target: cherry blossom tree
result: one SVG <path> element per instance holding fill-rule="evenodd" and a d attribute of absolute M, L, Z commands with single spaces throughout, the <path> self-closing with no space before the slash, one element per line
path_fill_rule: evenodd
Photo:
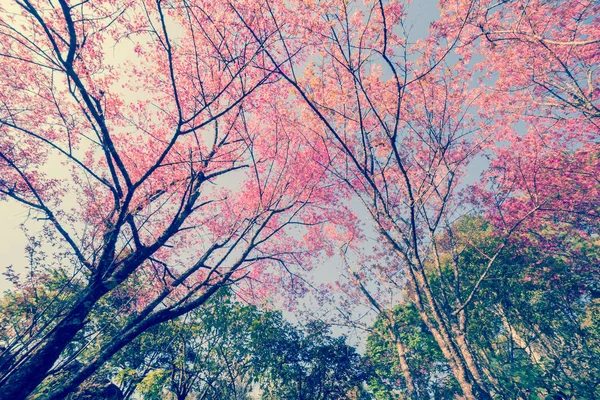
<path fill-rule="evenodd" d="M 101 299 L 113 296 L 123 299 L 124 306 L 115 312 L 129 312 L 128 319 L 89 363 L 73 371 L 68 380 L 55 387 L 49 398 L 62 398 L 120 349 L 150 327 L 179 316 L 205 303 L 222 285 L 239 284 L 239 289 L 263 296 L 279 282 L 291 292 L 302 290 L 294 277 L 293 265 L 311 266 L 305 254 L 316 255 L 320 251 L 322 212 L 333 201 L 320 150 L 311 145 L 311 138 L 296 134 L 287 91 L 264 51 L 281 40 L 277 27 L 258 2 L 239 3 L 254 34 L 250 34 L 227 5 L 211 1 L 18 1 L 0 6 L 0 65 L 2 90 L 0 96 L 0 200 L 20 203 L 43 228 L 32 235 L 43 246 L 60 249 L 59 262 L 49 251 L 45 266 L 34 262 L 38 276 L 58 267 L 65 274 L 64 285 L 55 290 L 42 325 L 37 317 L 26 321 L 27 329 L 14 328 L 3 351 L 0 399 L 25 398 L 47 375 L 72 361 L 61 355 L 78 334 L 93 342 L 88 316 L 99 307 Z M 307 12 L 304 7 L 279 5 L 276 11 L 281 20 Z M 306 40 L 287 44 L 290 58 L 302 59 Z"/>
<path fill-rule="evenodd" d="M 575 231 L 583 236 L 598 234 L 598 167 L 597 85 L 595 80 L 600 33 L 597 3 L 573 1 L 570 8 L 562 2 L 440 2 L 441 19 L 432 24 L 428 38 L 411 43 L 405 3 L 374 1 L 361 6 L 351 2 L 341 3 L 321 16 L 330 26 L 322 34 L 321 57 L 305 69 L 302 76 L 281 67 L 281 55 L 266 50 L 272 64 L 304 101 L 307 126 L 317 126 L 328 145 L 330 160 L 329 170 L 361 200 L 385 243 L 392 260 L 367 262 L 360 256 L 363 273 L 352 273 L 371 305 L 380 302 L 370 295 L 362 279 L 396 285 L 399 291 L 407 285 L 412 302 L 439 346 L 466 398 L 488 398 L 499 391 L 496 378 L 473 351 L 466 330 L 466 313 L 509 242 L 522 232 L 539 231 L 550 223 L 562 231 Z M 455 222 L 474 210 L 486 214 L 495 221 L 497 244 L 486 250 L 464 237 L 457 241 L 454 230 Z M 475 247 L 486 259 L 474 276 L 464 279 L 459 255 L 463 246 Z M 471 184 L 475 161 L 488 159 L 490 164 L 481 181 Z M 441 271 L 447 264 L 456 271 L 450 278 Z M 442 295 L 431 290 L 435 282 L 446 288 Z M 242 13 L 238 13 L 250 32 L 254 31 Z M 454 254 L 448 262 L 444 254 Z"/>

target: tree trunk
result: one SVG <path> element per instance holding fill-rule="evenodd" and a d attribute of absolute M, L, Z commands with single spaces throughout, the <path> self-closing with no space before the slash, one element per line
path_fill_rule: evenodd
<path fill-rule="evenodd" d="M 45 400 L 62 400 L 68 394 L 77 388 L 81 383 L 95 372 L 116 353 L 149 328 L 182 315 L 190 310 L 201 306 L 222 287 L 222 282 L 213 284 L 191 305 L 177 310 L 161 310 L 153 314 L 148 315 L 143 319 L 132 324 L 125 328 L 109 342 L 95 358 L 71 377 L 53 390 L 51 394 L 47 396 Z"/>
<path fill-rule="evenodd" d="M 83 327 L 86 319 L 97 300 L 106 292 L 102 286 L 91 286 L 83 298 L 71 310 L 52 330 L 40 345 L 5 377 L 0 388 L 0 400 L 16 400 L 25 399 L 46 377 L 48 372 L 59 358 L 61 353 Z"/>
<path fill-rule="evenodd" d="M 514 328 L 510 323 L 501 305 L 495 308 L 499 311 L 499 314 L 504 327 L 511 338 L 519 348 L 523 349 L 529 356 L 534 363 L 539 365 L 542 357 Z"/>
<path fill-rule="evenodd" d="M 182 392 L 184 393 L 178 393 L 176 394 L 177 400 L 185 400 L 187 397 L 187 392 Z"/>
<path fill-rule="evenodd" d="M 406 360 L 406 351 L 403 345 L 398 341 L 396 341 L 396 348 L 399 358 L 401 369 L 407 385 L 408 396 L 409 395 L 411 399 L 415 393 L 415 388 L 413 379 Z"/>
<path fill-rule="evenodd" d="M 414 381 L 407 362 L 406 357 L 407 352 L 406 348 L 398 336 L 395 327 L 395 321 L 392 320 L 389 328 L 389 332 L 391 335 L 395 345 L 398 357 L 401 370 L 406 383 L 409 398 L 413 398 L 415 394 L 415 390 Z"/>
<path fill-rule="evenodd" d="M 452 372 L 460 387 L 466 400 L 476 400 L 471 382 L 463 361 L 459 355 L 434 301 L 433 296 L 425 280 L 426 279 L 422 271 L 416 271 L 409 265 L 409 283 L 412 287 L 413 299 L 420 317 L 432 334 L 442 353 L 450 365 Z M 422 292 L 425 292 L 425 297 L 435 321 L 431 320 L 423 304 Z"/>
<path fill-rule="evenodd" d="M 480 391 L 484 391 L 483 395 L 491 398 L 487 384 L 483 379 L 480 372 L 480 369 L 471 350 L 465 335 L 463 331 L 462 333 L 457 327 L 453 327 L 453 334 L 456 340 L 457 346 L 464 361 L 468 370 L 479 387 Z"/>

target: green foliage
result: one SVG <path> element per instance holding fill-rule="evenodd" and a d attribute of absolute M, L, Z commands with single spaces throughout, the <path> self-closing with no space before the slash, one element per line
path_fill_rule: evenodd
<path fill-rule="evenodd" d="M 10 290 L 5 291 L 0 299 L 0 377 L 5 371 L 10 371 L 16 362 L 15 355 L 24 355 L 29 354 L 33 348 L 32 344 L 45 335 L 54 327 L 57 321 L 64 316 L 75 299 L 75 294 L 80 288 L 80 284 L 66 269 L 58 267 L 56 269 L 40 270 L 30 267 L 29 273 L 25 280 L 21 281 L 14 277 L 14 287 Z M 79 349 L 79 342 L 73 341 L 64 351 L 65 359 Z"/>
<path fill-rule="evenodd" d="M 575 262 L 563 251 L 574 252 L 583 245 L 570 237 L 569 242 L 553 243 L 562 249 L 558 252 L 557 247 L 537 246 L 526 247 L 522 241 L 515 242 L 508 251 L 504 252 L 495 266 L 494 272 L 486 281 L 480 294 L 468 313 L 469 322 L 467 329 L 471 342 L 478 347 L 482 364 L 488 364 L 498 380 L 498 390 L 504 397 L 513 398 L 545 397 L 556 398 L 595 398 L 600 394 L 597 389 L 600 364 L 598 343 L 593 340 L 597 326 L 585 323 L 586 319 L 593 318 L 597 311 L 592 298 L 594 281 L 589 269 L 579 260 Z M 598 251 L 585 245 L 589 255 Z M 471 254 L 470 258 L 476 262 L 477 257 Z"/>
<path fill-rule="evenodd" d="M 416 391 L 413 397 L 428 398 L 431 394 L 436 398 L 451 398 L 458 393 L 458 388 L 439 349 L 433 337 L 420 318 L 415 307 L 411 302 L 396 306 L 393 315 L 395 320 L 396 336 L 407 348 L 408 352 L 406 356 L 413 379 Z M 373 373 L 369 380 L 369 389 L 373 392 L 376 399 L 385 400 L 407 397 L 406 383 L 402 374 L 395 342 L 388 332 L 386 317 L 380 316 L 375 322 L 367 339 L 366 357 L 372 365 Z"/>
<path fill-rule="evenodd" d="M 261 338 L 257 344 L 255 356 L 257 364 L 262 372 L 261 386 L 264 400 L 287 399 L 319 400 L 323 399 L 345 399 L 350 397 L 363 398 L 367 395 L 362 388 L 362 383 L 367 376 L 361 358 L 353 347 L 346 344 L 344 337 L 332 337 L 326 325 L 316 322 L 311 323 L 303 330 L 294 329 L 292 325 L 278 318 L 263 326 L 256 326 L 254 330 L 257 338 Z M 277 325 L 271 325 L 274 321 Z"/>
<path fill-rule="evenodd" d="M 165 395 L 165 387 L 169 378 L 169 374 L 168 371 L 161 369 L 157 369 L 148 373 L 148 375 L 139 383 L 138 387 L 138 391 L 144 400 L 157 400 L 164 399 Z"/>
<path fill-rule="evenodd" d="M 464 320 L 466 335 L 478 363 L 497 399 L 591 399 L 600 397 L 600 303 L 598 291 L 600 256 L 600 241 L 580 240 L 576 235 L 562 236 L 546 232 L 530 233 L 511 240 L 497 258 L 473 299 L 465 309 Z M 440 270 L 432 265 L 429 271 L 433 292 L 438 299 L 447 299 L 447 304 L 454 305 L 452 287 L 441 282 L 451 282 L 457 272 L 463 288 L 472 288 L 490 261 L 487 256 L 501 244 L 489 224 L 479 218 L 470 217 L 462 220 L 453 227 L 452 236 L 445 239 Z M 449 368 L 438 347 L 419 317 L 414 306 L 409 301 L 393 309 L 398 338 L 408 349 L 407 360 L 417 387 L 417 397 L 451 398 L 458 393 L 454 380 L 450 378 Z M 375 374 L 368 383 L 378 399 L 402 398 L 406 392 L 406 385 L 399 366 L 394 341 L 386 329 L 384 315 L 373 324 L 373 331 L 368 339 L 366 355 L 374 367 Z M 469 293 L 465 291 L 458 294 L 462 302 Z"/>
<path fill-rule="evenodd" d="M 222 290 L 204 306 L 178 319 L 156 326 L 140 336 L 112 358 L 103 370 L 96 375 L 108 376 L 119 385 L 126 399 L 136 393 L 144 399 L 173 398 L 180 399 L 199 397 L 205 400 L 234 399 L 248 399 L 252 392 L 265 400 L 278 399 L 367 399 L 363 386 L 366 377 L 361 358 L 354 348 L 346 344 L 344 337 L 333 337 L 323 323 L 311 323 L 305 328 L 300 328 L 285 320 L 280 312 L 264 310 L 234 301 L 228 290 Z"/>
<path fill-rule="evenodd" d="M 461 393 L 448 363 L 414 305 L 408 300 L 376 320 L 367 339 L 365 356 L 361 357 L 342 337 L 334 337 L 324 323 L 312 322 L 301 328 L 286 321 L 280 313 L 237 302 L 228 290 L 221 290 L 202 307 L 180 318 L 153 327 L 112 357 L 108 363 L 70 395 L 69 399 L 131 398 L 154 399 L 202 398 L 206 400 L 261 398 L 265 400 L 383 399 L 408 398 L 407 386 L 399 362 L 397 341 L 405 345 L 407 364 L 414 381 L 415 391 L 411 398 L 453 398 Z M 600 291 L 597 267 L 600 263 L 600 240 L 583 240 L 574 235 L 566 236 L 554 235 L 552 243 L 545 239 L 554 232 L 544 235 L 522 235 L 509 243 L 497 258 L 464 313 L 464 332 L 493 395 L 500 399 L 590 399 L 600 397 Z M 11 350 L 24 348 L 31 338 L 44 334 L 64 312 L 63 305 L 72 301 L 71 289 L 78 285 L 65 270 L 58 270 L 42 276 L 34 285 L 24 284 L 0 298 L 0 340 L 5 347 L 0 363 L 0 368 L 11 368 Z M 441 265 L 427 265 L 432 291 L 438 299 L 444 298 L 451 307 L 456 296 L 444 282 L 459 278 L 463 288 L 472 288 L 489 263 L 487 256 L 501 244 L 490 225 L 480 218 L 464 218 L 453 227 L 452 235 L 441 239 Z M 134 291 L 142 278 L 134 276 L 121 289 L 102 299 L 90 317 L 90 322 L 67 347 L 53 371 L 30 398 L 42 399 L 60 382 L 91 359 L 112 336 L 136 316 Z M 469 293 L 464 289 L 458 295 L 462 302 Z"/>

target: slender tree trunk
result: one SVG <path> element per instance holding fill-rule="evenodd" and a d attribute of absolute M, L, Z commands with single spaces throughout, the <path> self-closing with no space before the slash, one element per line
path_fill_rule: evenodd
<path fill-rule="evenodd" d="M 391 325 L 389 328 L 389 332 L 393 338 L 397 353 L 401 370 L 406 383 L 409 398 L 414 398 L 415 394 L 415 390 L 414 381 L 406 359 L 407 350 L 406 348 L 398 336 L 395 327 L 395 321 L 391 321 Z"/>
<path fill-rule="evenodd" d="M 396 348 L 398 355 L 402 372 L 406 382 L 407 386 L 408 395 L 413 398 L 415 394 L 415 388 L 413 379 L 406 360 L 406 350 L 403 345 L 403 344 L 396 340 Z"/>
<path fill-rule="evenodd" d="M 453 373 L 458 382 L 465 397 L 469 399 L 491 399 L 491 396 L 484 381 L 481 379 L 481 375 L 464 336 L 457 328 L 451 330 L 447 327 L 441 312 L 437 304 L 424 272 L 420 265 L 412 263 L 409 266 L 410 270 L 409 279 L 417 290 L 414 291 L 417 305 L 419 313 L 426 326 L 430 329 L 444 356 L 450 362 Z M 422 292 L 435 323 L 432 322 L 423 306 Z M 470 373 L 477 386 L 477 397 L 475 397 L 475 392 L 469 376 Z"/>
<path fill-rule="evenodd" d="M 457 353 L 450 339 L 447 335 L 443 335 L 433 324 L 427 315 L 424 320 L 423 318 L 423 314 L 420 315 L 428 328 L 431 332 L 443 355 L 449 363 L 454 376 L 458 383 L 466 400 L 476 400 L 474 393 L 473 387 L 464 364 Z M 429 322 L 425 322 L 426 318 Z"/>
<path fill-rule="evenodd" d="M 418 313 L 425 324 L 432 334 L 442 353 L 450 365 L 452 372 L 460 387 L 466 400 L 476 400 L 471 382 L 463 361 L 457 351 L 452 341 L 449 333 L 434 302 L 433 296 L 426 283 L 424 275 L 421 271 L 416 271 L 410 265 L 409 270 L 409 283 L 413 288 L 413 300 L 417 308 Z M 423 303 L 423 292 L 425 292 L 426 300 L 435 321 L 431 320 Z"/>
<path fill-rule="evenodd" d="M 474 380 L 477 384 L 482 391 L 483 389 L 486 393 L 488 392 L 487 383 L 483 379 L 481 375 L 479 366 L 471 350 L 464 332 L 460 331 L 455 325 L 453 328 L 453 335 L 456 341 L 457 346 L 469 372 L 470 372 Z"/>
<path fill-rule="evenodd" d="M 128 400 L 132 397 L 134 393 L 136 388 L 140 381 L 136 380 L 137 381 L 133 381 L 128 384 L 126 390 L 122 390 L 123 396 L 123 400 Z"/>
<path fill-rule="evenodd" d="M 501 305 L 495 309 L 497 309 L 504 327 L 507 331 L 511 338 L 519 348 L 523 349 L 527 353 L 531 359 L 535 364 L 540 364 L 541 356 L 535 349 L 533 349 L 514 328 L 510 323 Z"/>
<path fill-rule="evenodd" d="M 481 370 L 488 379 L 492 383 L 497 394 L 498 394 L 502 395 L 503 393 L 502 387 L 500 385 L 497 379 L 493 376 L 492 375 L 489 367 L 491 365 L 489 360 L 485 353 L 482 349 L 479 353 L 480 357 L 484 360 L 484 365 L 480 365 Z"/>
<path fill-rule="evenodd" d="M 388 333 L 393 340 L 395 345 L 402 373 L 407 387 L 407 391 L 410 398 L 413 398 L 415 394 L 415 390 L 414 381 L 406 359 L 407 350 L 398 334 L 398 332 L 394 315 L 393 310 L 385 310 L 370 293 L 360 280 L 359 276 L 350 267 L 349 269 L 350 273 L 354 276 L 361 290 L 367 299 L 371 304 L 385 319 L 385 325 Z"/>

